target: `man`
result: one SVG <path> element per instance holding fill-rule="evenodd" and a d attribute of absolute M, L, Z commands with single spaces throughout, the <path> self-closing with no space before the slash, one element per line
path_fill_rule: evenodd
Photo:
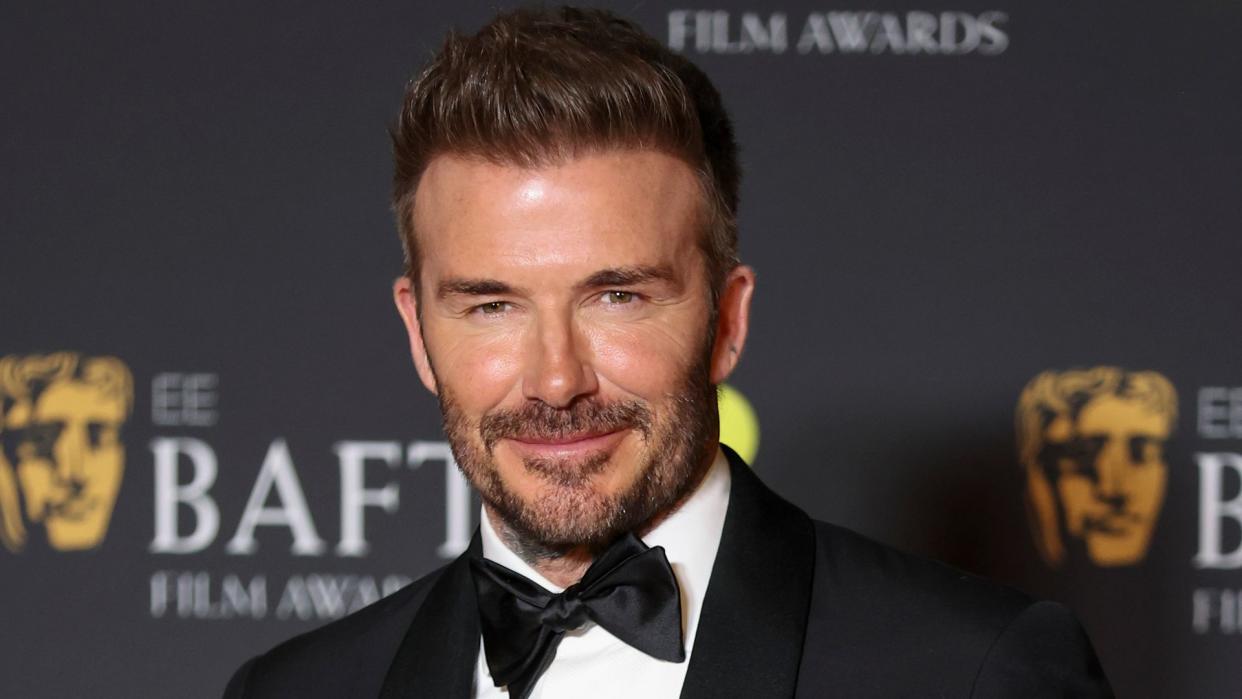
<path fill-rule="evenodd" d="M 394 136 L 396 167 L 394 205 L 407 253 L 406 273 L 393 287 L 419 377 L 439 399 L 456 460 L 485 502 L 480 531 L 463 557 L 367 609 L 281 646 L 241 667 L 229 685 L 228 696 L 545 697 L 614 696 L 1089 696 L 1108 692 L 1088 642 L 1068 612 L 934 564 L 914 559 L 810 518 L 765 488 L 738 457 L 719 446 L 715 388 L 735 368 L 746 339 L 754 272 L 736 261 L 737 169 L 731 126 L 715 90 L 703 74 L 628 23 L 602 12 L 567 9 L 502 14 L 472 38 L 452 37 L 409 90 Z"/>

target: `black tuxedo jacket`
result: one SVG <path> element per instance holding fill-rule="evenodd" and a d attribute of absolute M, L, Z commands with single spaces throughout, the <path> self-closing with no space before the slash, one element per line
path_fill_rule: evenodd
<path fill-rule="evenodd" d="M 1041 602 L 940 564 L 907 555 L 835 526 L 815 521 L 765 487 L 739 457 L 726 449 L 731 463 L 732 487 L 725 523 L 682 693 L 682 697 L 1092 697 L 1112 695 L 1087 637 L 1069 611 L 1056 603 Z M 243 665 L 228 684 L 225 698 L 470 697 L 480 640 L 479 622 L 467 554 L 364 610 L 286 642 Z"/>

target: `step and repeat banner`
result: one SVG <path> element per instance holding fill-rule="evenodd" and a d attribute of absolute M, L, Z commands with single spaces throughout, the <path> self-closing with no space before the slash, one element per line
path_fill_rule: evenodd
<path fill-rule="evenodd" d="M 700 64 L 716 81 L 734 115 L 744 160 L 740 249 L 759 277 L 748 353 L 724 394 L 724 440 L 741 448 L 767 483 L 815 516 L 1072 606 L 1085 624 L 1121 697 L 1242 696 L 1242 137 L 1241 4 L 1216 0 L 1181 3 L 829 3 L 758 1 L 705 4 L 623 3 L 615 7 Z M 158 4 L 115 2 L 8 7 L 0 24 L 5 109 L 0 110 L 0 574 L 0 694 L 9 697 L 215 697 L 240 662 L 283 639 L 363 607 L 438 566 L 463 548 L 478 521 L 478 502 L 456 471 L 433 399 L 418 384 L 388 289 L 402 262 L 387 203 L 390 169 L 386 127 L 398 110 L 403 86 L 452 26 L 471 31 L 491 15 L 491 3 Z"/>

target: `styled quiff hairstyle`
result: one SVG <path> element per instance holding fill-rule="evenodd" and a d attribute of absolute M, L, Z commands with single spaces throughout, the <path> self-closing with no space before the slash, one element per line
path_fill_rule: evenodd
<path fill-rule="evenodd" d="M 452 33 L 421 74 L 407 85 L 401 113 L 391 132 L 395 167 L 392 203 L 405 253 L 405 273 L 418 287 L 420 258 L 413 222 L 415 193 L 420 177 L 433 158 L 447 154 L 478 158 L 499 164 L 533 168 L 559 164 L 579 156 L 614 149 L 651 149 L 682 159 L 697 173 L 705 203 L 700 244 L 705 256 L 714 301 L 727 275 L 738 263 L 736 226 L 739 174 L 733 128 L 716 89 L 701 70 L 642 31 L 639 27 L 606 11 L 565 7 L 557 9 L 521 9 L 500 14 L 471 37 Z"/>

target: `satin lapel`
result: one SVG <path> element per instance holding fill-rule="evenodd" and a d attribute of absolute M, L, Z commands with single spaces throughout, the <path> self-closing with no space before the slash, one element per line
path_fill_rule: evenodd
<path fill-rule="evenodd" d="M 480 639 L 480 629 L 476 598 L 467 559 L 481 547 L 477 531 L 469 549 L 445 569 L 428 594 L 412 622 L 387 673 L 380 695 L 381 699 L 424 697 L 450 699 L 471 697 Z"/>
<path fill-rule="evenodd" d="M 814 527 L 807 515 L 766 488 L 733 450 L 723 447 L 731 466 L 732 487 L 719 550 L 712 572 L 681 697 L 692 699 L 714 697 L 792 697 L 795 692 L 812 586 L 815 550 Z"/>

